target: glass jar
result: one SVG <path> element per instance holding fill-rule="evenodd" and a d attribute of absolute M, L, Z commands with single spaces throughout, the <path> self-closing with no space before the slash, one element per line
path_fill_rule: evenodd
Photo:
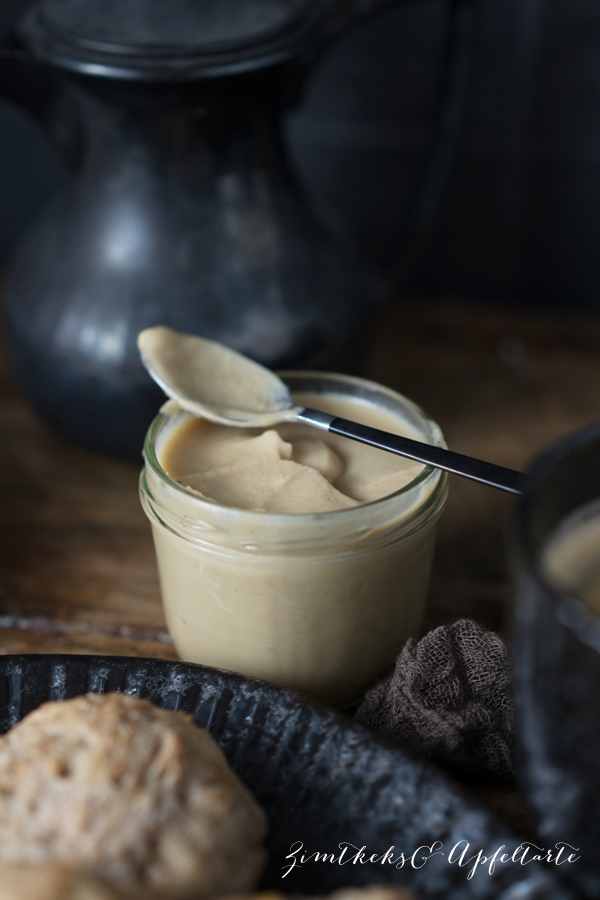
<path fill-rule="evenodd" d="M 169 400 L 149 428 L 144 448 L 145 466 L 141 476 L 141 501 L 152 527 L 166 621 L 177 650 L 183 659 L 263 678 L 329 704 L 343 706 L 359 701 L 366 688 L 389 671 L 403 642 L 421 629 L 434 547 L 435 526 L 448 494 L 445 474 L 425 466 L 408 485 L 387 497 L 351 508 L 319 513 L 283 514 L 224 507 L 185 488 L 169 477 L 161 465 L 161 447 L 190 416 Z M 402 395 L 363 379 L 330 374 L 298 372 L 282 375 L 292 393 L 320 394 L 358 401 L 399 417 L 424 441 L 444 446 L 441 430 L 424 412 Z"/>

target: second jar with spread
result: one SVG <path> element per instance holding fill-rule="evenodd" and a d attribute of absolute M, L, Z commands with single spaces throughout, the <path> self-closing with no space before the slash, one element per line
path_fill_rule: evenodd
<path fill-rule="evenodd" d="M 141 499 L 152 526 L 166 620 L 177 650 L 183 659 L 263 678 L 338 707 L 356 703 L 370 685 L 389 671 L 404 640 L 418 633 L 424 612 L 434 545 L 435 526 L 447 494 L 445 474 L 382 451 L 293 423 L 260 432 L 216 426 L 191 417 L 170 400 L 151 425 L 144 446 L 145 466 L 141 478 Z M 417 406 L 399 394 L 363 379 L 320 373 L 290 373 L 283 376 L 296 402 L 437 445 L 444 445 L 440 429 Z"/>

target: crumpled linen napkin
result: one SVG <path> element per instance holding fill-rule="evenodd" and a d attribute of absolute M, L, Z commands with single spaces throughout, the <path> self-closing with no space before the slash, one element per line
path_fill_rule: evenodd
<path fill-rule="evenodd" d="M 356 714 L 357 721 L 392 738 L 458 774 L 481 778 L 498 778 L 513 775 L 512 745 L 513 723 L 509 657 L 505 644 L 499 636 L 467 618 L 453 624 L 436 628 L 419 640 L 409 639 L 399 654 L 392 675 L 369 690 Z"/>

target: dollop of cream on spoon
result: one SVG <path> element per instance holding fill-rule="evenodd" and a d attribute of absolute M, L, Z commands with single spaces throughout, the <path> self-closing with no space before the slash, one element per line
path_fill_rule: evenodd
<path fill-rule="evenodd" d="M 144 366 L 158 385 L 184 409 L 195 415 L 217 423 L 249 427 L 264 427 L 294 418 L 297 411 L 287 387 L 273 372 L 220 343 L 196 336 L 185 334 L 162 325 L 143 330 L 138 337 L 138 347 Z"/>

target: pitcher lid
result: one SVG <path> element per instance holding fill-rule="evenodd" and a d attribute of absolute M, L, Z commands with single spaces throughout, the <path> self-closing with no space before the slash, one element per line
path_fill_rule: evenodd
<path fill-rule="evenodd" d="M 209 78 L 264 67 L 292 57 L 322 19 L 324 3 L 317 0 L 168 0 L 112 0 L 46 0 L 30 10 L 20 25 L 20 35 L 30 49 L 39 57 L 69 70 L 100 76 L 147 80 L 186 80 L 192 78 Z"/>

